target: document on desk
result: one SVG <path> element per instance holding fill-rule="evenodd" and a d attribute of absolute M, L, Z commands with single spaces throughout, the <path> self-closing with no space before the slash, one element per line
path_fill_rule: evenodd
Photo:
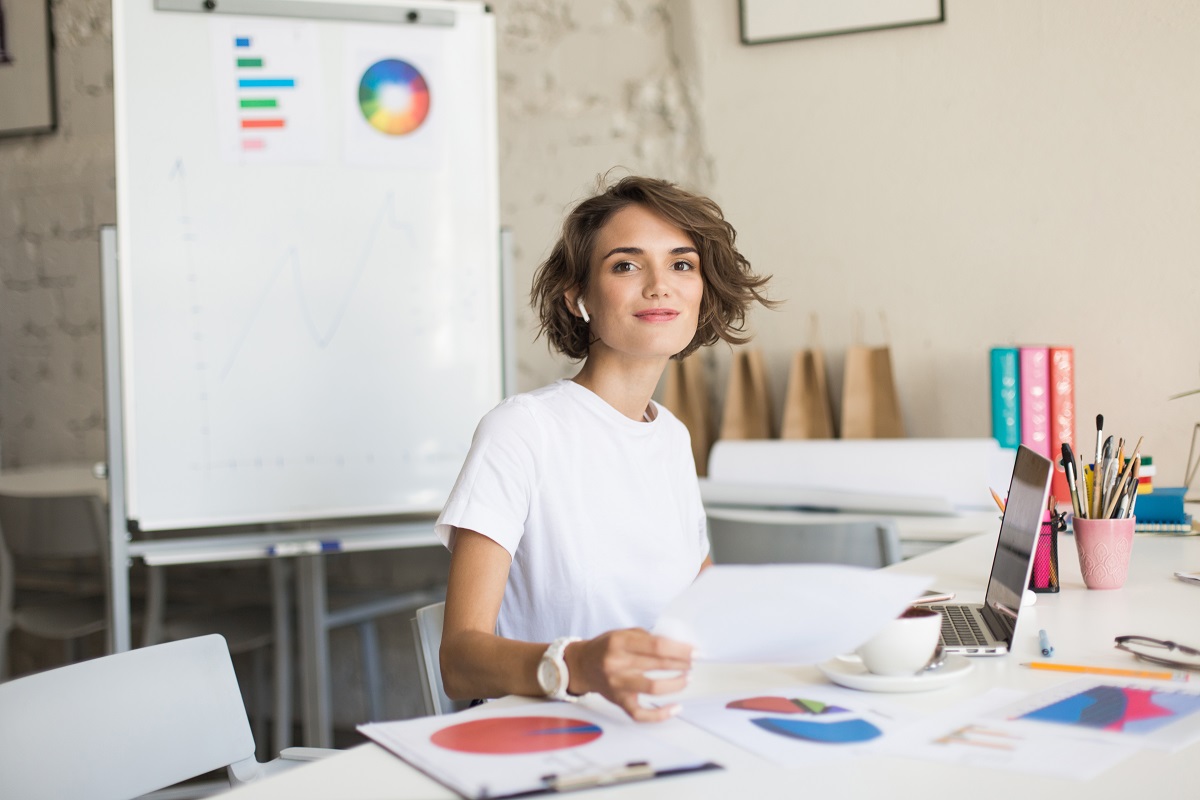
<path fill-rule="evenodd" d="M 893 737 L 881 748 L 885 754 L 957 764 L 967 767 L 981 767 L 1082 781 L 1094 779 L 1113 766 L 1135 754 L 1138 749 L 1136 745 L 1115 740 L 1105 741 L 1078 737 L 1069 731 L 1023 725 L 1007 718 L 1003 711 L 1028 701 L 1028 693 L 1010 689 L 991 689 L 986 693 L 924 718 L 905 728 L 902 736 Z"/>
<path fill-rule="evenodd" d="M 759 756 L 791 768 L 807 767 L 854 755 L 880 751 L 891 738 L 899 735 L 916 713 L 877 694 L 820 685 L 803 685 L 719 695 L 683 701 L 682 719 Z"/>
<path fill-rule="evenodd" d="M 999 713 L 1000 718 L 1038 734 L 1063 735 L 1175 752 L 1200 741 L 1200 687 L 1167 680 L 1115 680 L 1078 679 L 1037 693 Z"/>
<path fill-rule="evenodd" d="M 359 725 L 358 731 L 464 798 L 499 798 L 545 792 L 558 792 L 660 777 L 687 772 L 721 768 L 714 763 L 653 737 L 651 727 L 580 705 L 544 702 L 490 709 L 486 706 L 452 715 Z M 661 725 L 685 724 L 674 720 Z"/>
<path fill-rule="evenodd" d="M 717 565 L 709 568 L 663 611 L 653 631 L 657 634 L 693 644 L 695 659 L 724 662 L 815 664 L 854 650 L 902 613 L 915 598 L 932 583 L 933 578 L 846 566 L 815 564 Z"/>

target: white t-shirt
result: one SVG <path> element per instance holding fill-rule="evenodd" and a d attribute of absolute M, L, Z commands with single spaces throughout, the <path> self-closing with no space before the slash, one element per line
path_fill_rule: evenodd
<path fill-rule="evenodd" d="M 453 550 L 453 527 L 469 529 L 489 537 L 507 550 L 513 560 L 495 631 L 503 637 L 544 643 L 566 634 L 590 638 L 609 630 L 636 626 L 651 628 L 663 608 L 694 580 L 709 550 L 705 520 L 687 428 L 666 409 L 656 405 L 654 419 L 640 422 L 629 419 L 589 390 L 567 379 L 535 391 L 508 398 L 484 417 L 477 428 L 470 451 L 436 527 L 437 536 Z"/>

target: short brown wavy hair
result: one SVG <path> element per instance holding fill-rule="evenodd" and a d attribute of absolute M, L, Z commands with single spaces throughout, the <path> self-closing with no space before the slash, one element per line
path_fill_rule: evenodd
<path fill-rule="evenodd" d="M 592 341 L 588 324 L 571 312 L 564 299 L 568 290 L 586 294 L 597 234 L 616 212 L 629 205 L 640 205 L 655 213 L 687 234 L 697 248 L 704 285 L 696 334 L 686 348 L 672 358 L 683 359 L 700 347 L 721 340 L 740 345 L 752 338 L 743 331 L 748 308 L 754 300 L 769 308 L 776 304 L 760 292 L 771 277 L 754 274 L 748 260 L 735 248 L 736 231 L 713 200 L 683 189 L 667 181 L 638 176 L 627 176 L 605 188 L 603 177 L 598 182 L 598 194 L 579 202 L 564 219 L 561 236 L 547 259 L 537 268 L 531 291 L 531 304 L 538 312 L 540 323 L 538 335 L 546 334 L 548 345 L 574 360 L 585 359 Z"/>

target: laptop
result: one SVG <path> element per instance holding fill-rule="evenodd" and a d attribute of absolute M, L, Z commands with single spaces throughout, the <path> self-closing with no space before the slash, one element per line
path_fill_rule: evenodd
<path fill-rule="evenodd" d="M 1029 581 L 1033 558 L 1044 510 L 1047 506 L 1053 469 L 1051 461 L 1022 445 L 1018 449 L 985 598 L 984 604 L 940 604 L 929 606 L 942 612 L 942 644 L 946 652 L 970 656 L 1001 655 L 1011 650 L 1020 611 L 1022 597 Z"/>

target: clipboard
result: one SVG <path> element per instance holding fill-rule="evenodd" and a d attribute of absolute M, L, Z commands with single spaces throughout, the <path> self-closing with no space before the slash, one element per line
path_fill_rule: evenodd
<path fill-rule="evenodd" d="M 537 702 L 531 704 L 489 709 L 486 705 L 459 714 L 359 725 L 359 732 L 423 773 L 469 800 L 508 798 L 573 791 L 723 768 L 710 760 L 666 742 L 655 733 L 656 728 L 589 708 L 584 704 Z"/>

